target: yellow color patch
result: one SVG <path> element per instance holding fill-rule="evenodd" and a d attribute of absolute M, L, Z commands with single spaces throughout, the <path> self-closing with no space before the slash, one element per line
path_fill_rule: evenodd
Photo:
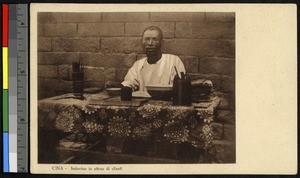
<path fill-rule="evenodd" d="M 2 58 L 3 74 L 3 89 L 8 89 L 8 47 L 3 47 L 2 50 Z"/>

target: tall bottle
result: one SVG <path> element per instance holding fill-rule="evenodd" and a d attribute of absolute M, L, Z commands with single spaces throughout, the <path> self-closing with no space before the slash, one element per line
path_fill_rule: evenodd
<path fill-rule="evenodd" d="M 173 81 L 173 105 L 177 105 L 190 106 L 191 104 L 191 82 L 182 71 L 181 73 L 181 77 L 180 79 L 178 75 L 176 75 Z"/>
<path fill-rule="evenodd" d="M 84 80 L 84 76 L 82 68 L 82 66 L 80 66 L 80 63 L 74 62 L 72 64 L 72 71 L 73 87 L 73 92 L 74 96 L 75 96 L 79 99 L 83 99 Z"/>
<path fill-rule="evenodd" d="M 173 105 L 178 105 L 178 87 L 179 89 L 178 85 L 179 81 L 179 77 L 178 74 L 176 74 L 173 81 L 173 93 L 172 97 Z"/>

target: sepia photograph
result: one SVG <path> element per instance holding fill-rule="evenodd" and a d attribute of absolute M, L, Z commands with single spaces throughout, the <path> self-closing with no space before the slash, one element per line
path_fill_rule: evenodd
<path fill-rule="evenodd" d="M 256 14 L 256 18 L 249 16 L 252 12 L 260 12 L 265 6 L 258 6 L 248 9 L 244 6 L 198 5 L 194 7 L 175 5 L 121 5 L 117 7 L 110 5 L 90 5 L 34 4 L 31 9 L 31 106 L 31 168 L 34 173 L 98 174 L 175 173 L 183 174 L 216 173 L 245 173 L 256 166 L 252 173 L 269 168 L 256 163 L 265 156 L 276 155 L 284 162 L 289 162 L 293 151 L 284 154 L 278 146 L 268 150 L 270 143 L 289 143 L 294 137 L 290 135 L 287 139 L 277 135 L 275 140 L 274 129 L 280 127 L 284 130 L 289 122 L 276 121 L 268 122 L 275 113 L 263 103 L 276 100 L 268 89 L 267 81 L 273 86 L 288 80 L 282 80 L 286 73 L 280 72 L 281 76 L 275 74 L 271 80 L 267 71 L 292 64 L 291 60 L 278 66 L 279 62 L 270 63 L 268 58 L 259 55 L 269 54 L 271 46 L 278 44 L 262 40 L 267 37 L 271 42 L 278 31 L 286 32 L 285 25 L 275 25 L 285 29 L 269 31 L 270 36 L 257 34 L 266 33 L 267 29 L 276 27 L 260 22 L 284 24 L 293 24 L 285 15 L 275 21 L 260 13 Z M 278 7 L 268 7 L 264 10 L 273 14 Z M 264 86 L 268 90 L 259 90 Z M 277 59 L 274 51 L 273 60 Z"/>
<path fill-rule="evenodd" d="M 62 12 L 40 12 L 38 16 L 38 123 L 38 163 L 99 164 L 115 163 L 113 164 L 166 163 L 235 163 L 235 17 L 235 13 L 229 12 L 122 12 L 82 13 Z"/>

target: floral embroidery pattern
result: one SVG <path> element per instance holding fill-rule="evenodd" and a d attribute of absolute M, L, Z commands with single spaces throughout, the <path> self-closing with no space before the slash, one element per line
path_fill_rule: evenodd
<path fill-rule="evenodd" d="M 202 117 L 204 120 L 204 122 L 209 123 L 213 121 L 213 115 L 212 111 L 208 110 L 198 110 L 197 115 L 199 115 L 201 119 Z M 208 118 L 210 119 L 207 119 Z"/>
<path fill-rule="evenodd" d="M 107 113 L 104 109 L 100 109 L 102 110 L 98 113 L 99 118 L 102 120 L 106 120 L 107 118 Z"/>
<path fill-rule="evenodd" d="M 133 137 L 146 137 L 150 135 L 151 133 L 151 126 L 147 125 L 143 125 L 138 127 L 137 127 L 133 129 Z"/>
<path fill-rule="evenodd" d="M 188 122 L 191 128 L 195 128 L 197 124 L 197 122 L 195 116 L 191 116 L 188 120 Z"/>
<path fill-rule="evenodd" d="M 204 119 L 204 122 L 209 124 L 213 122 L 213 117 L 211 116 L 212 117 L 208 117 Z"/>
<path fill-rule="evenodd" d="M 92 114 L 96 112 L 94 111 L 97 111 L 97 108 L 95 108 L 89 105 L 86 105 L 81 108 L 84 112 L 84 113 L 88 114 Z"/>
<path fill-rule="evenodd" d="M 161 127 L 163 123 L 162 120 L 156 119 L 153 121 L 153 128 L 157 128 L 156 129 Z"/>
<path fill-rule="evenodd" d="M 181 119 L 186 118 L 190 111 L 186 109 L 178 108 L 174 108 L 166 110 L 168 111 L 167 117 L 168 116 L 170 118 L 174 119 L 176 118 L 180 120 Z"/>
<path fill-rule="evenodd" d="M 115 117 L 113 117 L 108 124 L 108 128 L 111 136 L 120 137 L 129 136 L 130 130 L 131 126 L 130 128 L 129 122 L 127 122 L 125 118 L 117 116 Z"/>
<path fill-rule="evenodd" d="M 87 121 L 82 124 L 84 127 L 87 133 L 97 133 L 102 132 L 102 131 L 104 127 L 103 125 L 99 124 L 94 120 L 89 120 L 91 121 Z"/>
<path fill-rule="evenodd" d="M 178 122 L 175 122 L 174 118 L 173 120 L 168 120 L 165 124 L 166 127 L 168 127 Z"/>
<path fill-rule="evenodd" d="M 85 117 L 86 120 L 97 120 L 98 119 L 98 115 L 95 113 L 91 113 L 93 114 L 86 114 Z"/>
<path fill-rule="evenodd" d="M 161 110 L 160 107 L 153 105 L 147 104 L 143 106 L 138 108 L 138 110 L 144 119 L 145 118 L 156 118 L 160 111 Z"/>
<path fill-rule="evenodd" d="M 81 118 L 81 114 L 80 110 L 74 107 L 75 106 L 71 106 L 69 107 L 68 107 L 61 112 L 56 119 L 56 123 L 55 124 L 57 129 L 61 130 L 65 132 L 72 132 L 74 130 L 75 122 L 79 122 L 80 118 Z"/>
<path fill-rule="evenodd" d="M 135 120 L 136 116 L 135 112 L 132 112 L 129 117 L 129 121 L 131 121 L 131 122 Z"/>
<path fill-rule="evenodd" d="M 172 142 L 184 142 L 188 140 L 188 136 L 189 130 L 188 131 L 187 126 L 184 126 L 180 124 L 176 124 L 176 125 L 169 127 L 165 129 L 165 133 L 164 136 Z"/>
<path fill-rule="evenodd" d="M 209 148 L 212 144 L 213 138 L 212 128 L 211 125 L 204 125 L 202 128 L 202 132 L 201 136 L 204 141 L 205 145 L 205 148 Z"/>
<path fill-rule="evenodd" d="M 205 146 L 206 149 L 211 147 L 213 143 L 213 130 L 211 125 L 213 122 L 213 112 L 214 108 L 197 108 L 182 106 L 173 106 L 171 102 L 151 100 L 149 102 L 138 107 L 116 106 L 109 106 L 87 105 L 85 102 L 79 105 L 73 106 L 62 105 L 44 102 L 39 105 L 39 111 L 38 115 L 39 119 L 39 123 L 42 127 L 55 128 L 63 131 L 64 132 L 70 132 L 84 135 L 89 137 L 97 134 L 92 133 L 100 133 L 105 136 L 109 135 L 121 138 L 128 137 L 141 138 L 154 137 L 160 140 L 167 140 L 177 143 L 188 142 L 197 147 L 201 147 Z"/>

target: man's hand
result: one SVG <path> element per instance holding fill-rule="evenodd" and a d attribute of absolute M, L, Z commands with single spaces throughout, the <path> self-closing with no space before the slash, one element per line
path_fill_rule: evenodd
<path fill-rule="evenodd" d="M 105 83 L 105 88 L 120 88 L 124 87 L 120 82 L 110 81 L 109 81 Z"/>

